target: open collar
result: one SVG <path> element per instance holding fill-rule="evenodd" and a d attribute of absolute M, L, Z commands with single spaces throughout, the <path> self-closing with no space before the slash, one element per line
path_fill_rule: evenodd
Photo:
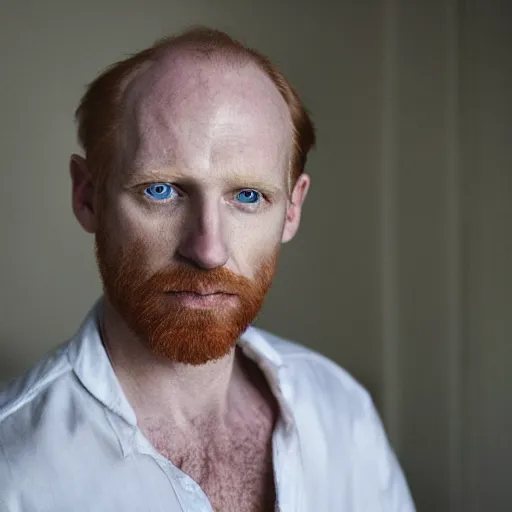
<path fill-rule="evenodd" d="M 99 322 L 104 300 L 102 295 L 91 309 L 68 347 L 68 359 L 77 377 L 85 388 L 106 407 L 126 421 L 129 425 L 136 426 L 137 422 L 135 413 L 128 401 L 116 376 L 107 353 L 101 339 L 99 328 Z M 292 416 L 282 392 L 283 371 L 287 370 L 280 353 L 268 342 L 260 331 L 250 325 L 237 342 L 244 354 L 256 363 L 264 374 L 271 389 L 279 404 L 286 425 L 292 423 Z"/>

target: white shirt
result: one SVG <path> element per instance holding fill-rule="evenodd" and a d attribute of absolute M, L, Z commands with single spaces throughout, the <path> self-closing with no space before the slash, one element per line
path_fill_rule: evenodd
<path fill-rule="evenodd" d="M 97 320 L 101 299 L 90 312 L 75 336 L 17 380 L 13 381 L 0 396 L 0 512 L 212 512 L 211 505 L 199 485 L 156 451 L 138 427 L 136 417 L 122 390 L 100 339 Z M 256 362 L 264 373 L 279 404 L 281 413 L 273 434 L 273 461 L 278 510 L 284 512 L 412 512 L 414 508 L 405 479 L 386 438 L 382 425 L 369 395 L 358 383 L 336 364 L 311 350 L 250 326 L 238 342 L 245 354 Z"/>

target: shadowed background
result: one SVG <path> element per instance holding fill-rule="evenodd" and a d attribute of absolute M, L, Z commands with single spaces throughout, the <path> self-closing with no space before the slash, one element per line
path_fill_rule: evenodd
<path fill-rule="evenodd" d="M 47 0 L 0 0 L 0 156 L 0 224 L 2 231 L 0 258 L 0 382 L 16 376 L 73 333 L 101 290 L 93 256 L 93 238 L 82 232 L 72 214 L 68 158 L 77 149 L 73 113 L 85 87 L 105 66 L 151 44 L 157 38 L 199 23 L 222 29 L 268 55 L 296 87 L 311 112 L 318 131 L 318 148 L 309 159 L 312 186 L 297 239 L 284 247 L 276 280 L 257 325 L 313 348 L 336 360 L 371 391 L 403 466 L 420 511 L 495 512 L 509 510 L 511 462 L 512 390 L 511 308 L 512 304 L 512 149 L 512 58 L 511 3 L 505 0 L 441 0 L 414 2 L 403 0 L 316 1 L 182 0 Z"/>

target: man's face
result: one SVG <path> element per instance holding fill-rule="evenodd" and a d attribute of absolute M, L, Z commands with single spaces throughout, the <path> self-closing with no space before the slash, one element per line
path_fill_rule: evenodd
<path fill-rule="evenodd" d="M 194 62 L 185 56 L 170 56 L 166 62 L 140 79 L 128 93 L 122 140 L 122 167 L 109 178 L 101 207 L 101 218 L 96 235 L 97 255 L 106 295 L 131 329 L 155 352 L 177 362 L 200 364 L 226 355 L 260 309 L 273 277 L 284 228 L 288 201 L 287 184 L 292 143 L 292 124 L 287 106 L 272 82 L 252 64 L 236 69 Z"/>

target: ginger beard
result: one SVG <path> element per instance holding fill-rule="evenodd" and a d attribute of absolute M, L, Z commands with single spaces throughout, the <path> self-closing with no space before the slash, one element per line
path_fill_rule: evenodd
<path fill-rule="evenodd" d="M 196 365 L 200 365 L 227 355 L 235 345 L 239 337 L 254 320 L 261 309 L 265 296 L 271 285 L 277 263 L 279 247 L 261 263 L 253 280 L 240 276 L 223 267 L 207 270 L 185 266 L 167 268 L 150 275 L 145 268 L 145 251 L 142 242 L 135 242 L 126 247 L 115 251 L 109 248 L 107 231 L 101 228 L 96 235 L 96 256 L 106 297 L 130 329 L 156 354 L 175 362 Z M 211 289 L 234 295 L 234 300 L 228 305 L 215 308 L 195 308 L 183 306 L 171 296 L 173 292 L 196 292 Z"/>

